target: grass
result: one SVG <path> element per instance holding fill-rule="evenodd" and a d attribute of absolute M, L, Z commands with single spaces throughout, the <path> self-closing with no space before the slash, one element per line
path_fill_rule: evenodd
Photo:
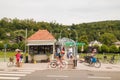
<path fill-rule="evenodd" d="M 8 61 L 9 59 L 9 57 L 15 57 L 15 52 L 6 52 L 6 53 L 2 51 L 0 51 L 0 61 Z"/>
<path fill-rule="evenodd" d="M 6 55 L 7 58 L 12 57 L 16 56 L 15 55 L 15 52 L 6 52 L 6 53 L 2 51 L 0 53 L 0 58 L 4 58 Z"/>
<path fill-rule="evenodd" d="M 103 60 L 103 56 L 106 55 L 108 60 L 110 60 L 113 55 L 115 55 L 115 62 L 116 62 L 120 61 L 120 54 L 106 53 L 102 54 L 97 54 L 96 57 L 99 58 L 102 62 Z M 6 57 L 7 61 L 9 57 L 15 57 L 15 52 L 13 52 L 7 51 L 6 53 L 2 51 L 0 51 L 0 61 L 4 61 L 6 55 Z M 79 54 L 80 56 L 80 58 L 86 56 L 86 54 L 84 53 Z M 89 53 L 88 52 L 88 54 L 89 54 Z"/>
<path fill-rule="evenodd" d="M 15 61 L 15 56 L 16 52 L 12 52 L 8 51 L 6 53 L 2 51 L 0 51 L 0 61 L 8 61 L 10 57 L 13 57 Z M 25 56 L 25 54 L 22 55 Z"/>

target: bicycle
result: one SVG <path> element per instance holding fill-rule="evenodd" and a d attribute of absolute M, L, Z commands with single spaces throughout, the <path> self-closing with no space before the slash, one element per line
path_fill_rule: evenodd
<path fill-rule="evenodd" d="M 50 63 L 50 67 L 53 68 L 66 68 L 67 62 L 66 61 L 62 61 L 62 66 L 61 63 L 56 60 L 52 60 Z"/>
<path fill-rule="evenodd" d="M 89 56 L 85 56 L 83 61 L 81 61 L 79 62 L 82 63 L 84 62 L 85 65 L 92 66 L 96 68 L 100 68 L 101 67 L 101 63 L 99 59 L 94 57 Z"/>
<path fill-rule="evenodd" d="M 107 58 L 103 60 L 104 63 L 108 63 L 113 64 L 115 63 L 115 55 L 114 55 L 109 59 L 107 59 Z"/>

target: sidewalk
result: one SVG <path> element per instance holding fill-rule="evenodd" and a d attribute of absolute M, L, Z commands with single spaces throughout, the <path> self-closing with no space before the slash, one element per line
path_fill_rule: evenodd
<path fill-rule="evenodd" d="M 86 66 L 86 65 L 84 65 L 83 63 L 78 63 L 77 66 L 75 69 L 72 69 L 72 70 L 88 70 L 88 71 L 120 71 L 120 64 L 101 64 L 101 67 L 100 68 L 95 68 L 95 67 Z M 4 63 L 4 62 L 0 63 L 1 66 L 0 67 L 0 70 L 3 70 L 4 69 L 4 70 L 15 70 L 15 69 L 35 69 L 35 70 L 45 70 L 45 69 L 51 69 L 51 68 L 48 68 L 48 63 L 36 63 L 36 64 L 33 64 L 33 63 L 24 63 L 22 67 L 8 67 L 5 65 L 6 63 Z M 66 69 L 66 70 L 68 70 Z M 1 64 L 2 64 L 2 65 Z M 69 70 L 70 70 L 70 69 Z"/>
<path fill-rule="evenodd" d="M 96 71 L 120 71 L 120 64 L 104 64 L 102 63 L 100 68 L 98 68 L 87 66 L 82 63 L 78 63 L 76 69 L 79 70 L 83 70 Z"/>

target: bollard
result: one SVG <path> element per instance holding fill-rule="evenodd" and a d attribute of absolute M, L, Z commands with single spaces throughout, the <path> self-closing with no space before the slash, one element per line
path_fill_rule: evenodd
<path fill-rule="evenodd" d="M 77 60 L 74 59 L 73 62 L 74 63 L 74 67 L 77 67 Z"/>
<path fill-rule="evenodd" d="M 68 60 L 68 65 L 67 69 L 74 69 L 74 65 L 73 60 Z"/>
<path fill-rule="evenodd" d="M 36 64 L 36 60 L 34 60 L 34 64 Z"/>

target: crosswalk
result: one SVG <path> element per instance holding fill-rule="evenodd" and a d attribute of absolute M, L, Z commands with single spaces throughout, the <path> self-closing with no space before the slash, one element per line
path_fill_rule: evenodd
<path fill-rule="evenodd" d="M 32 74 L 31 73 L 36 71 L 38 69 L 32 69 L 28 68 L 30 69 L 20 69 L 12 70 L 8 71 L 10 70 L 6 71 L 0 71 L 0 80 L 20 80 L 22 76 L 23 77 L 24 77 L 28 75 L 28 74 Z"/>

